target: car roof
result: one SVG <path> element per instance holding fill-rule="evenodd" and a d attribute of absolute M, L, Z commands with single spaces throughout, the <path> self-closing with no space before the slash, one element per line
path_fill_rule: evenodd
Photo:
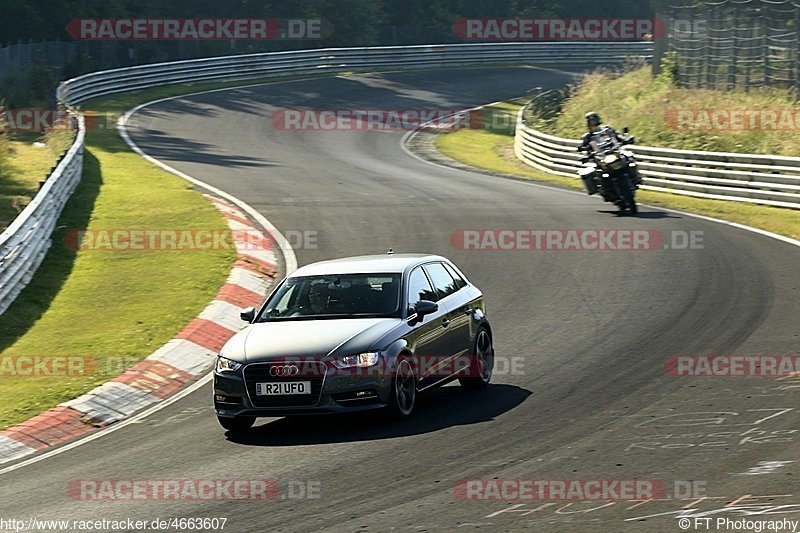
<path fill-rule="evenodd" d="M 313 263 L 302 267 L 291 273 L 288 277 L 357 273 L 403 273 L 407 268 L 431 261 L 443 261 L 450 262 L 446 258 L 436 255 L 413 253 L 400 254 L 369 255 L 341 258 Z"/>

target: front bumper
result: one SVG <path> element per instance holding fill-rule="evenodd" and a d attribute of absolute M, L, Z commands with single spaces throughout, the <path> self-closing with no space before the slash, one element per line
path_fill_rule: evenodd
<path fill-rule="evenodd" d="M 372 376 L 347 370 L 337 369 L 328 363 L 316 362 L 318 371 L 286 377 L 271 376 L 268 371 L 271 366 L 282 366 L 281 362 L 249 363 L 235 372 L 214 373 L 214 404 L 216 415 L 224 417 L 249 416 L 266 417 L 311 414 L 357 412 L 386 407 L 391 389 L 391 379 L 384 375 Z M 281 381 L 310 381 L 312 394 L 308 395 L 260 396 L 256 394 L 255 382 L 277 382 Z"/>

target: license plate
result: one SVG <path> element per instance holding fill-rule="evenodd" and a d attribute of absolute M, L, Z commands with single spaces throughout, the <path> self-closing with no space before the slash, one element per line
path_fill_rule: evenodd
<path fill-rule="evenodd" d="M 311 394 L 311 381 L 301 381 L 299 382 L 283 382 L 261 383 L 256 383 L 256 395 L 262 396 L 267 395 L 298 395 Z"/>

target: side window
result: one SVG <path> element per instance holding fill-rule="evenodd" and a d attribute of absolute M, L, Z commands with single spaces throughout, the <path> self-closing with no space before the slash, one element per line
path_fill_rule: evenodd
<path fill-rule="evenodd" d="M 458 289 L 456 282 L 452 276 L 448 273 L 443 264 L 439 263 L 434 263 L 425 265 L 425 269 L 428 273 L 438 294 L 440 299 L 444 298 L 449 295 L 455 293 Z"/>
<path fill-rule="evenodd" d="M 466 281 L 449 265 L 445 263 L 444 265 L 449 274 L 452 276 L 456 283 L 457 290 L 459 290 L 467 285 Z"/>
<path fill-rule="evenodd" d="M 408 299 L 407 304 L 409 308 L 413 308 L 420 300 L 425 300 L 436 301 L 437 299 L 435 294 L 422 268 L 417 268 L 411 272 L 408 282 Z"/>

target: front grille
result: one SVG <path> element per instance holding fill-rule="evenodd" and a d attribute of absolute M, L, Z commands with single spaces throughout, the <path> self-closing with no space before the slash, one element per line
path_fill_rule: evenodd
<path fill-rule="evenodd" d="M 313 406 L 318 404 L 320 397 L 327 367 L 322 362 L 304 362 L 298 366 L 302 369 L 299 374 L 289 377 L 276 377 L 270 375 L 270 367 L 275 366 L 284 366 L 286 363 L 257 363 L 248 365 L 244 370 L 245 385 L 253 407 L 282 407 Z M 294 381 L 310 381 L 312 394 L 304 395 L 256 396 L 256 383 L 296 382 Z"/>

